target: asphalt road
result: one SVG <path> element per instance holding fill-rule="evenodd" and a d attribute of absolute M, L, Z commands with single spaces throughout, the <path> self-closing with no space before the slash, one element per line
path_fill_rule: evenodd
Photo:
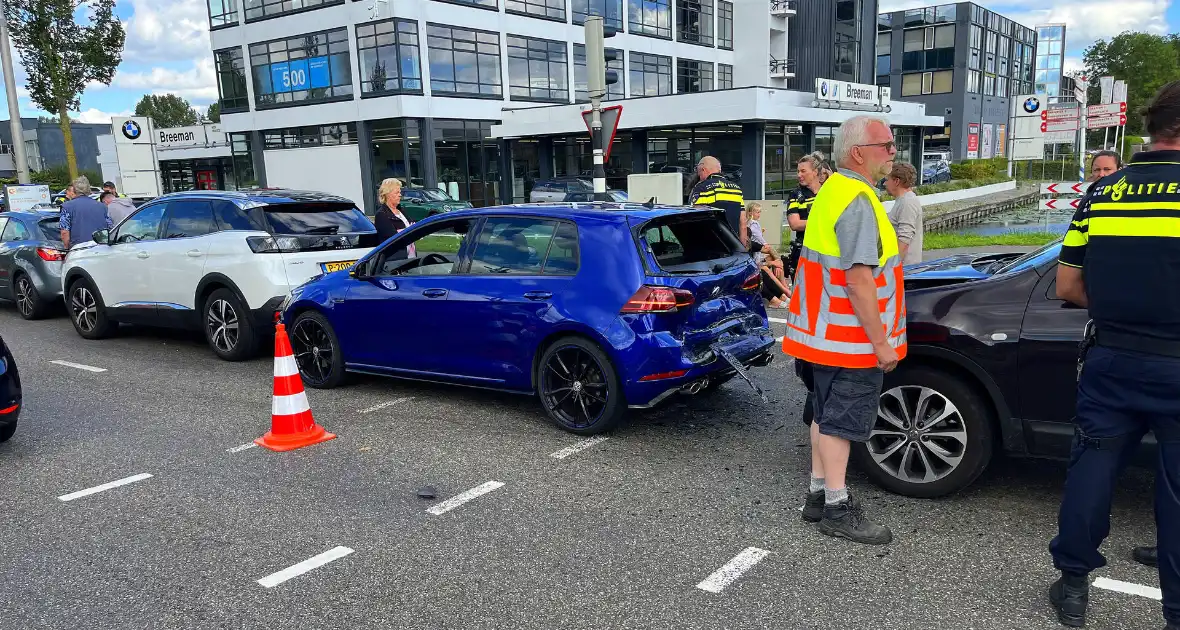
<path fill-rule="evenodd" d="M 315 419 L 339 438 L 287 454 L 240 447 L 268 430 L 272 368 L 268 358 L 236 364 L 219 361 L 191 334 L 129 328 L 106 342 L 82 341 L 65 318 L 26 323 L 3 303 L 0 328 L 22 371 L 26 404 L 17 435 L 0 449 L 0 629 L 213 628 L 603 628 L 1026 629 L 1057 628 L 1043 592 L 1055 576 L 1048 555 L 1064 471 L 1059 463 L 1000 461 L 969 492 L 933 502 L 888 495 L 854 473 L 850 480 L 872 515 L 894 528 L 894 544 L 867 548 L 822 536 L 798 517 L 809 461 L 800 411 L 803 393 L 785 359 L 754 372 L 772 400 L 767 404 L 735 381 L 710 398 L 680 399 L 657 411 L 637 413 L 608 439 L 588 444 L 549 425 L 532 398 L 364 377 L 339 390 L 308 392 Z M 1153 540 L 1150 475 L 1132 470 L 1121 484 L 1103 577 L 1157 588 L 1157 576 L 1129 559 L 1130 546 Z M 1142 596 L 1093 589 L 1090 628 L 1162 628 L 1158 602 Z M 487 492 L 438 515 L 427 509 L 475 487 Z M 152 476 L 72 500 L 58 497 L 137 475 Z M 282 571 L 327 552 L 322 564 L 293 577 Z M 709 578 L 736 558 L 745 568 Z M 415 496 L 426 484 L 437 488 L 437 500 Z M 106 370 L 99 373 L 55 363 L 55 359 Z M 586 447 L 559 459 L 552 455 L 577 444 Z"/>

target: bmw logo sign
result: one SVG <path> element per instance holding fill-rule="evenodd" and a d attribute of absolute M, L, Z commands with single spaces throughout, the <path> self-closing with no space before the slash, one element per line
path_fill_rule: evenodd
<path fill-rule="evenodd" d="M 1035 113 L 1039 110 L 1041 105 L 1039 99 L 1035 97 L 1030 97 L 1025 100 L 1022 106 L 1025 112 L 1030 114 Z"/>
<path fill-rule="evenodd" d="M 828 82 L 824 81 L 825 82 L 821 82 L 820 93 L 821 91 L 821 96 L 825 97 L 828 96 L 829 90 Z"/>
<path fill-rule="evenodd" d="M 125 137 L 131 140 L 135 140 L 139 138 L 141 134 L 141 129 L 139 124 L 133 120 L 127 120 L 122 126 L 122 132 Z"/>

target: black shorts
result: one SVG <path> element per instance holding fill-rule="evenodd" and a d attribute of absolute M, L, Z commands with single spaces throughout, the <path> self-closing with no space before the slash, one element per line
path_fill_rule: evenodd
<path fill-rule="evenodd" d="M 814 386 L 815 420 L 821 434 L 837 437 L 856 442 L 864 442 L 868 440 L 876 420 L 883 380 L 883 372 L 878 368 L 842 368 L 813 364 L 811 368 Z"/>

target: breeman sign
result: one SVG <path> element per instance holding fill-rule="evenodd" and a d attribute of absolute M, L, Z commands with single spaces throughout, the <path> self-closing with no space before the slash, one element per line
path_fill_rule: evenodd
<path fill-rule="evenodd" d="M 816 78 L 815 98 L 820 101 L 865 105 L 882 105 L 882 93 L 877 86 L 873 85 L 854 83 L 828 79 Z M 885 100 L 887 105 L 888 96 L 884 96 Z"/>

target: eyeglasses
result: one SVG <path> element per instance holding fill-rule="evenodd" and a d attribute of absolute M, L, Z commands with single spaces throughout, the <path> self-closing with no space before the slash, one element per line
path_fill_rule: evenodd
<path fill-rule="evenodd" d="M 895 141 L 887 141 L 887 142 L 868 144 L 856 145 L 854 146 L 861 147 L 882 147 L 887 151 L 891 151 L 895 149 L 897 145 Z"/>

